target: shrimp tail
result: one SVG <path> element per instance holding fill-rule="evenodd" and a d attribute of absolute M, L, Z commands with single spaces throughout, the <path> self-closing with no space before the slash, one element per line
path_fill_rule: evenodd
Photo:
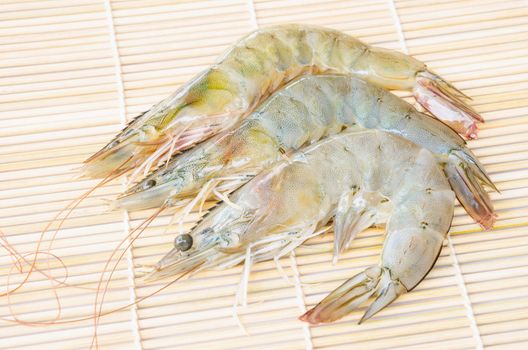
<path fill-rule="evenodd" d="M 428 70 L 418 72 L 416 79 L 416 84 L 414 88 L 413 93 L 417 101 L 426 109 L 435 116 L 436 116 L 458 132 L 465 135 L 469 139 L 473 139 L 477 138 L 478 128 L 477 123 L 484 123 L 484 119 L 472 108 L 465 101 L 471 99 L 444 79 Z"/>
<path fill-rule="evenodd" d="M 330 294 L 318 304 L 299 318 L 302 321 L 308 322 L 313 325 L 332 322 L 341 318 L 348 314 L 359 306 L 375 293 L 379 296 L 373 301 L 358 323 L 362 323 L 371 317 L 391 303 L 399 296 L 407 291 L 405 287 L 398 281 L 390 278 L 390 272 L 386 269 L 376 266 L 372 266 L 348 280 Z"/>
<path fill-rule="evenodd" d="M 486 185 L 495 191 L 500 192 L 486 173 L 483 167 L 473 155 L 467 150 L 465 151 L 452 151 L 449 156 L 445 171 L 449 181 L 458 199 L 470 216 L 474 219 L 485 229 L 491 229 L 495 222 L 497 216 L 494 211 L 493 205 L 488 194 L 483 186 Z"/>

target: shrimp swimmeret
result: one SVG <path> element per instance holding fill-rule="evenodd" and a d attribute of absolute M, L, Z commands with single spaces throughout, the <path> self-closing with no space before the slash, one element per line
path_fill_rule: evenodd
<path fill-rule="evenodd" d="M 492 228 L 495 218 L 492 204 L 483 184 L 495 188 L 483 168 L 458 134 L 441 122 L 415 110 L 413 106 L 389 92 L 359 78 L 340 75 L 308 75 L 296 79 L 275 93 L 237 126 L 177 156 L 166 166 L 161 167 L 122 195 L 114 203 L 114 207 L 132 210 L 159 207 L 165 204 L 174 205 L 181 203 L 183 199 L 206 193 L 202 188 L 209 187 L 209 193 L 213 192 L 212 182 L 229 190 L 246 181 L 266 167 L 295 150 L 320 139 L 340 132 L 346 127 L 357 127 L 382 130 L 401 136 L 434 153 L 442 163 L 454 191 L 468 213 L 485 228 Z"/>
<path fill-rule="evenodd" d="M 339 31 L 318 27 L 290 24 L 261 29 L 245 37 L 225 52 L 213 66 L 197 76 L 174 93 L 135 119 L 109 143 L 86 161 L 83 170 L 84 176 L 95 178 L 119 174 L 134 169 L 133 178 L 146 173 L 165 159 L 176 153 L 231 127 L 241 118 L 245 117 L 267 96 L 289 81 L 302 74 L 335 73 L 354 75 L 387 89 L 412 91 L 417 100 L 434 115 L 468 137 L 476 137 L 476 122 L 484 120 L 464 101 L 468 98 L 442 78 L 428 70 L 425 64 L 409 56 L 399 52 L 370 46 Z"/>
<path fill-rule="evenodd" d="M 279 257 L 290 252 L 334 218 L 335 228 L 335 253 L 337 257 L 357 234 L 372 225 L 388 223 L 386 227 L 387 235 L 380 265 L 369 268 L 342 286 L 313 310 L 301 318 L 312 323 L 328 322 L 342 317 L 375 293 L 379 296 L 366 313 L 363 319 L 367 319 L 393 301 L 400 295 L 413 289 L 426 275 L 435 263 L 452 220 L 455 196 L 435 157 L 431 152 L 397 136 L 374 130 L 346 132 L 330 137 L 311 146 L 261 173 L 234 193 L 230 199 L 209 212 L 192 231 L 175 237 L 175 247 L 158 263 L 149 280 L 212 268 L 222 269 L 247 261 L 255 262 Z"/>

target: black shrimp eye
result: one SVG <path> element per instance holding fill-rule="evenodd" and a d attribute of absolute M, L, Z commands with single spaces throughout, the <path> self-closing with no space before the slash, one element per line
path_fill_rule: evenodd
<path fill-rule="evenodd" d="M 146 181 L 143 186 L 143 189 L 147 190 L 148 189 L 149 189 L 155 186 L 156 185 L 156 181 L 152 179 L 151 179 L 147 181 Z"/>
<path fill-rule="evenodd" d="M 191 235 L 187 234 L 182 234 L 178 236 L 175 239 L 174 243 L 175 247 L 181 251 L 185 251 L 189 250 L 192 246 L 193 242 L 193 239 Z"/>

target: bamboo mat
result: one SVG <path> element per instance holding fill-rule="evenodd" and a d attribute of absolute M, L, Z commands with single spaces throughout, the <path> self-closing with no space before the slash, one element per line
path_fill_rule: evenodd
<path fill-rule="evenodd" d="M 373 44 L 411 53 L 474 98 L 473 105 L 488 122 L 482 126 L 479 140 L 469 142 L 502 192 L 491 195 L 499 216 L 495 230 L 483 233 L 457 205 L 451 235 L 433 271 L 418 287 L 365 324 L 356 324 L 364 308 L 333 324 L 310 328 L 295 318 L 347 278 L 376 261 L 382 242 L 380 230 L 370 230 L 360 235 L 336 267 L 331 265 L 331 234 L 314 239 L 281 262 L 292 283 L 285 282 L 271 262 L 256 264 L 251 275 L 248 307 L 237 310 L 249 335 L 244 334 L 233 317 L 233 301 L 242 268 L 201 273 L 192 279 L 175 284 L 132 307 L 102 317 L 98 329 L 98 344 L 101 349 L 470 349 L 528 349 L 528 1 L 518 0 L 465 0 L 327 1 L 230 0 L 194 1 L 162 0 L 139 1 L 125 0 L 0 0 L 0 228 L 4 237 L 20 254 L 32 252 L 44 226 L 64 207 L 98 182 L 89 180 L 75 180 L 77 166 L 109 140 L 130 119 L 157 102 L 208 65 L 233 41 L 257 27 L 287 22 L 309 23 L 337 28 Z M 0 297 L 0 317 L 10 319 L 12 310 L 23 321 L 54 320 L 59 308 L 53 290 L 57 290 L 63 321 L 93 315 L 96 285 L 115 246 L 151 212 L 127 213 L 106 211 L 105 201 L 124 189 L 119 181 L 101 189 L 81 204 L 59 231 L 51 251 L 68 267 L 68 286 L 52 289 L 49 281 L 37 273 L 10 299 Z M 169 249 L 174 235 L 163 232 L 169 216 L 158 218 L 125 253 L 121 248 L 112 261 L 124 252 L 105 297 L 104 310 L 113 310 L 150 294 L 163 284 L 144 285 L 139 277 L 144 265 L 152 264 Z M 30 327 L 3 320 L 0 324 L 0 349 L 89 349 L 94 326 L 91 320 L 40 327 Z M 5 249 L 0 247 L 0 284 L 5 287 L 13 262 Z M 66 275 L 57 258 L 49 257 L 50 272 L 58 281 Z M 43 248 L 50 242 L 52 232 L 44 237 Z M 10 282 L 16 284 L 16 273 Z"/>

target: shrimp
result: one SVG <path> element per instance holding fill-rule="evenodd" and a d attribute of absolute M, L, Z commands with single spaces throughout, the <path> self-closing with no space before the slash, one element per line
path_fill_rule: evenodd
<path fill-rule="evenodd" d="M 483 119 L 465 102 L 468 98 L 442 78 L 428 69 L 425 64 L 407 55 L 395 51 L 373 47 L 336 30 L 302 25 L 290 24 L 261 29 L 248 35 L 226 51 L 212 66 L 181 87 L 176 92 L 136 118 L 102 149 L 85 161 L 82 172 L 85 177 L 94 178 L 123 173 L 134 169 L 132 178 L 144 174 L 170 156 L 233 126 L 237 121 L 246 116 L 266 97 L 281 86 L 302 74 L 338 73 L 355 75 L 387 89 L 413 91 L 417 101 L 439 118 L 470 138 L 476 137 L 476 122 Z"/>
<path fill-rule="evenodd" d="M 334 254 L 336 259 L 359 232 L 373 225 L 386 224 L 387 236 L 380 266 L 370 268 L 354 278 L 331 296 L 333 302 L 324 302 L 301 319 L 314 323 L 331 321 L 340 317 L 375 293 L 380 295 L 364 316 L 363 321 L 392 302 L 398 296 L 409 291 L 423 279 L 436 261 L 453 216 L 455 196 L 435 157 L 431 152 L 397 136 L 376 130 L 346 132 L 332 136 L 310 146 L 263 172 L 231 195 L 231 203 L 223 203 L 209 212 L 191 232 L 177 235 L 173 249 L 159 261 L 147 280 L 153 280 L 192 271 L 227 268 L 245 261 L 250 263 L 279 257 L 289 253 L 307 239 L 317 234 L 334 217 Z"/>
<path fill-rule="evenodd" d="M 491 228 L 495 219 L 492 203 L 482 184 L 495 188 L 485 171 L 459 135 L 450 128 L 437 120 L 415 110 L 413 106 L 385 90 L 358 78 L 339 75 L 311 75 L 298 78 L 275 93 L 254 112 L 233 129 L 225 132 L 175 157 L 167 167 L 162 167 L 128 190 L 114 202 L 114 207 L 133 210 L 158 207 L 164 204 L 175 205 L 185 198 L 196 196 L 208 182 L 213 181 L 219 186 L 222 182 L 228 190 L 233 190 L 235 185 L 240 185 L 285 155 L 317 140 L 340 132 L 345 128 L 357 127 L 382 130 L 401 136 L 434 153 L 445 165 L 444 170 L 460 201 L 471 216 L 485 228 Z"/>

